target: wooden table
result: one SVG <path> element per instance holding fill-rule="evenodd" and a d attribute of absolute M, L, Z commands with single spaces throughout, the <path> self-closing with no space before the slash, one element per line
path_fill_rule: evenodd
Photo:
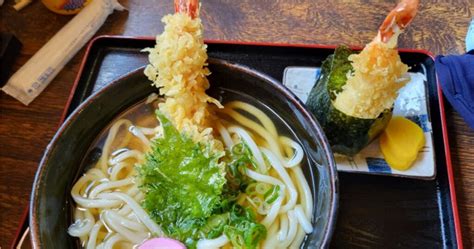
<path fill-rule="evenodd" d="M 246 0 L 241 1 L 227 0 L 203 0 L 201 14 L 205 28 L 205 37 L 209 39 L 272 42 L 363 45 L 372 39 L 386 14 L 394 6 L 396 1 L 342 1 L 335 3 L 311 0 L 262 1 Z M 72 59 L 44 92 L 28 107 L 1 92 L 0 96 L 0 246 L 5 248 L 10 245 L 22 214 L 29 200 L 30 190 L 38 163 L 47 144 L 54 134 L 84 53 L 84 48 Z M 464 52 L 464 39 L 468 24 L 474 11 L 474 3 L 470 0 L 460 0 L 447 3 L 436 3 L 437 1 L 423 1 L 417 16 L 405 34 L 400 37 L 399 47 L 425 49 L 435 54 L 458 54 Z M 447 113 L 451 152 L 456 181 L 456 187 L 465 248 L 472 248 L 474 236 L 474 154 L 474 132 L 448 104 Z M 13 0 L 8 0 L 0 10 L 0 30 L 14 33 L 22 42 L 24 46 L 14 66 L 14 71 L 20 67 L 72 17 L 57 15 L 48 11 L 38 0 L 19 13 L 12 9 Z M 160 20 L 163 15 L 173 11 L 172 0 L 119 0 L 127 7 L 129 11 L 113 13 L 96 35 L 111 34 L 137 36 L 152 36 L 162 31 L 163 26 Z"/>

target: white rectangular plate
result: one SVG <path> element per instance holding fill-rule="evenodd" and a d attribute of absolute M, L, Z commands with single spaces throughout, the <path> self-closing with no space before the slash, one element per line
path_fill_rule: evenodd
<path fill-rule="evenodd" d="M 399 91 L 399 95 L 394 104 L 393 116 L 403 116 L 415 122 L 423 129 L 426 141 L 413 166 L 405 172 L 390 168 L 384 159 L 379 146 L 379 140 L 376 139 L 359 153 L 352 157 L 336 154 L 335 157 L 337 164 L 338 171 L 387 175 L 425 179 L 434 179 L 436 173 L 435 166 L 434 149 L 432 137 L 432 130 L 426 95 L 427 91 L 426 86 L 426 76 L 421 73 L 410 73 L 411 81 Z M 314 67 L 287 67 L 284 72 L 283 80 L 283 84 L 293 92 L 301 101 L 306 102 L 310 91 L 313 87 L 320 74 L 320 68 Z"/>

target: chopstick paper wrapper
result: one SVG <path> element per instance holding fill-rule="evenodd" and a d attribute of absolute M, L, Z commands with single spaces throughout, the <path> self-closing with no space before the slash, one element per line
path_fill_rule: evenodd
<path fill-rule="evenodd" d="M 12 76 L 2 90 L 26 105 L 33 101 L 46 87 L 65 65 L 86 43 L 97 31 L 102 25 L 106 19 L 115 9 L 120 10 L 124 10 L 123 6 L 119 4 L 117 0 L 93 0 L 67 24 L 49 41 L 24 65 Z"/>

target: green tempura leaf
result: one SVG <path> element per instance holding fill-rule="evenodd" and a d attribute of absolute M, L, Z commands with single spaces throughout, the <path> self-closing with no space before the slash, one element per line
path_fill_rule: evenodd
<path fill-rule="evenodd" d="M 213 213 L 214 209 L 221 204 L 221 196 L 225 182 L 225 172 L 218 159 L 223 155 L 214 153 L 204 145 L 194 143 L 191 139 L 179 133 L 164 115 L 156 112 L 163 128 L 164 136 L 153 141 L 152 150 L 146 156 L 146 162 L 138 168 L 142 189 L 145 193 L 144 207 L 168 235 L 183 241 L 190 238 L 194 238 L 199 229 Z"/>
<path fill-rule="evenodd" d="M 256 248 L 261 240 L 266 237 L 266 228 L 257 222 L 252 212 L 236 204 L 237 196 L 244 191 L 250 180 L 245 174 L 245 167 L 255 168 L 255 164 L 252 159 L 252 154 L 245 144 L 237 144 L 223 155 L 212 152 L 208 146 L 194 143 L 190 138 L 178 132 L 163 114 L 157 111 L 157 116 L 163 128 L 163 136 L 153 141 L 152 149 L 146 156 L 146 162 L 138 167 L 141 188 L 145 195 L 143 206 L 150 215 L 163 229 L 167 235 L 183 242 L 190 248 L 195 248 L 198 240 L 202 238 L 212 239 L 218 237 L 224 233 L 235 248 Z"/>

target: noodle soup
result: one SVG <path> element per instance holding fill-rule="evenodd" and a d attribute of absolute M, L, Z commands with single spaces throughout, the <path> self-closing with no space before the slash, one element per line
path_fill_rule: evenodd
<path fill-rule="evenodd" d="M 246 153 L 251 159 L 239 169 L 231 168 L 233 164 L 227 162 L 226 177 L 228 190 L 234 192 L 223 196 L 251 213 L 256 231 L 266 231 L 262 233 L 254 232 L 262 238 L 253 244 L 259 248 L 293 248 L 301 246 L 306 234 L 312 232 L 313 194 L 301 168 L 310 169 L 305 153 L 291 128 L 272 110 L 249 96 L 226 89 L 220 96 L 227 101 L 224 109 L 218 111 L 217 139 L 222 142 L 227 154 L 221 160 L 231 157 L 231 151 L 241 154 Z M 78 237 L 83 248 L 126 248 L 137 247 L 151 237 L 176 237 L 169 233 L 148 211 L 144 203 L 146 194 L 139 176 L 140 167 L 151 150 L 154 140 L 164 136 L 163 128 L 155 113 L 158 101 L 155 94 L 117 116 L 91 146 L 81 168 L 85 169 L 85 174 L 79 177 L 71 192 L 75 204 L 72 211 L 73 221 L 68 231 L 71 236 Z M 241 233 L 231 233 L 231 222 L 227 221 L 230 228 L 224 229 L 218 234 L 205 234 L 201 232 L 199 236 L 193 236 L 193 241 L 180 238 L 188 247 L 207 248 L 231 248 L 245 239 Z M 225 221 L 226 212 L 217 212 L 205 222 Z M 245 181 L 245 185 L 239 185 L 237 179 Z"/>
<path fill-rule="evenodd" d="M 36 178 L 32 198 L 32 231 L 34 244 L 61 245 L 56 247 L 70 247 L 72 237 L 77 238 L 83 248 L 153 248 L 172 245 L 176 248 L 295 248 L 302 244 L 306 234 L 310 234 L 308 247 L 326 246 L 332 230 L 336 205 L 336 181 L 334 161 L 320 128 L 300 102 L 277 82 L 255 71 L 224 61 L 208 59 L 207 47 L 203 39 L 203 26 L 199 16 L 199 4 L 197 0 L 175 0 L 176 14 L 163 16 L 164 32 L 156 37 L 156 46 L 143 50 L 149 53 L 149 64 L 141 71 L 134 72 L 101 90 L 82 104 L 60 129 L 46 152 Z M 74 210 L 67 234 L 62 230 L 67 222 L 61 214 L 58 219 L 49 215 L 68 204 L 64 197 L 57 194 L 58 189 L 69 189 L 70 184 Z M 89 156 L 83 159 L 83 153 L 101 127 L 125 107 L 153 92 L 159 93 L 162 98 L 151 97 L 116 118 L 89 149 Z M 311 182 L 313 189 L 324 202 L 318 202 L 318 210 L 314 211 L 313 199 L 307 179 L 321 178 L 330 191 L 318 183 Z M 305 178 L 301 167 L 320 170 L 324 173 Z M 51 231 L 42 233 L 52 223 L 61 240 L 51 240 Z M 291 129 L 275 113 L 281 114 L 292 125 Z M 217 98 L 208 95 L 207 90 L 218 91 Z M 45 201 L 51 191 L 58 199 Z M 317 214 L 315 221 L 317 232 L 313 232 L 313 213 Z M 256 101 L 248 95 L 264 101 L 270 108 Z M 297 131 L 302 140 L 298 141 L 291 130 Z M 314 160 L 322 161 L 326 167 L 318 167 Z M 72 183 L 72 175 L 84 172 Z M 319 219 L 319 211 L 324 213 L 326 220 Z M 50 216 L 37 223 L 40 215 Z M 76 167 L 78 161 L 82 161 L 82 170 Z M 226 91 L 229 87 L 241 92 Z M 214 86 L 209 90 L 211 77 Z"/>

